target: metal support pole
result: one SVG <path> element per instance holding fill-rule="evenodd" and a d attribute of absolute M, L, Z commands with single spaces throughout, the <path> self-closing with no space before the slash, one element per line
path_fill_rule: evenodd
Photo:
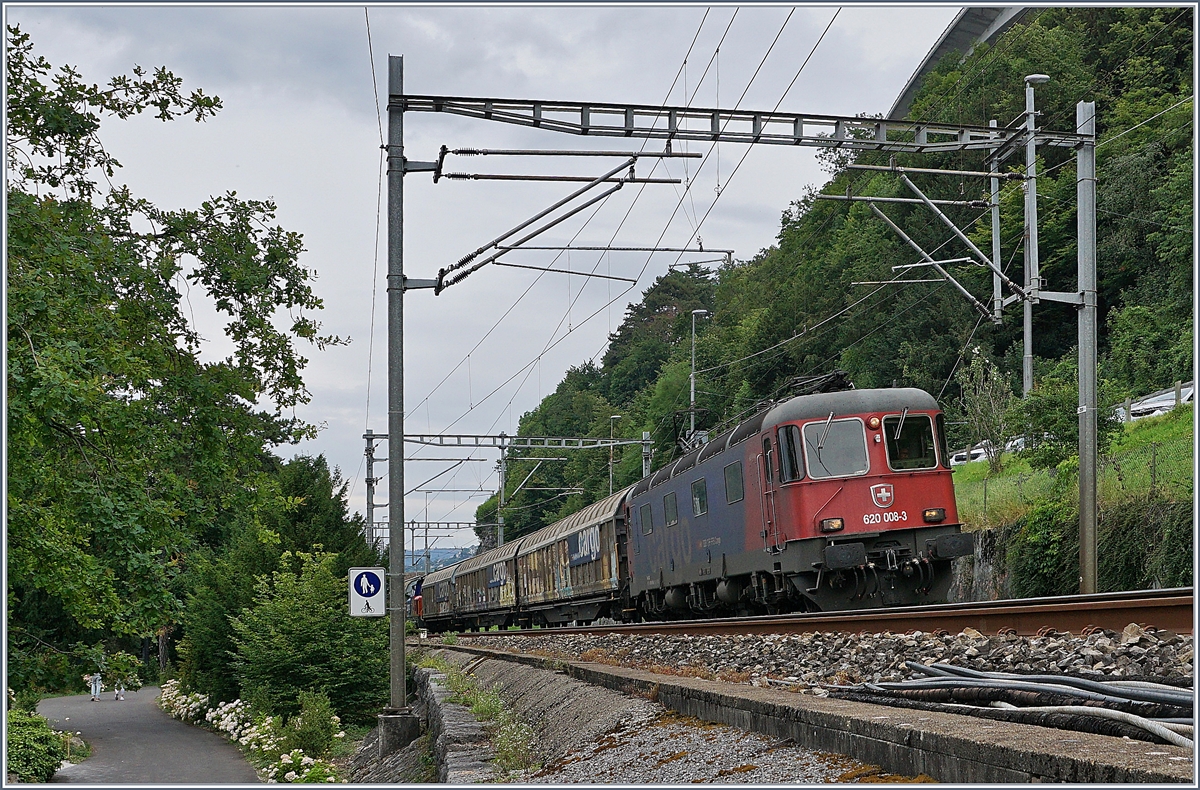
<path fill-rule="evenodd" d="M 367 516 L 366 541 L 369 546 L 375 548 L 374 491 L 375 481 L 373 469 L 374 461 L 374 448 L 373 433 L 369 428 L 364 436 L 366 440 L 366 506 Z"/>
<path fill-rule="evenodd" d="M 994 174 L 990 179 L 991 225 L 993 263 L 998 269 L 1002 266 L 1001 260 L 1000 217 L 1000 179 Z M 993 271 L 993 320 L 999 322 L 1002 318 L 1003 301 L 1000 275 Z M 993 160 L 989 160 L 988 171 L 995 173 L 998 169 L 999 163 Z M 990 120 L 989 127 L 997 127 L 998 120 Z"/>
<path fill-rule="evenodd" d="M 614 482 L 614 446 L 610 444 L 609 449 L 609 495 L 611 496 L 613 492 Z M 614 421 L 620 419 L 622 415 L 610 415 L 610 442 L 614 437 Z"/>
<path fill-rule="evenodd" d="M 709 311 L 702 309 L 692 310 L 691 364 L 690 383 L 690 405 L 689 409 L 690 415 L 688 441 L 689 447 L 695 438 L 695 336 L 696 319 L 698 315 L 708 316 Z"/>
<path fill-rule="evenodd" d="M 504 543 L 504 519 L 502 513 L 505 501 L 506 473 L 506 448 L 502 447 L 500 452 L 499 469 L 499 485 L 497 515 L 497 546 L 502 546 Z"/>
<path fill-rule="evenodd" d="M 1049 77 L 1045 75 L 1035 74 L 1025 77 L 1026 127 L 1025 233 L 1025 273 L 1024 284 L 1027 296 L 1023 303 L 1023 344 L 1022 379 L 1023 397 L 1028 397 L 1034 383 L 1033 368 L 1033 336 L 1032 315 L 1033 305 L 1039 302 L 1038 293 L 1040 285 L 1038 250 L 1036 166 L 1036 113 L 1034 95 L 1034 85 L 1048 81 Z"/>
<path fill-rule="evenodd" d="M 390 706 L 396 709 L 405 708 L 407 697 L 405 667 L 404 506 L 404 476 L 403 453 L 404 446 L 403 305 L 404 276 L 403 269 L 403 188 L 404 166 L 403 133 L 403 109 L 389 101 L 387 174 L 388 178 L 388 274 L 387 279 L 389 339 L 388 350 L 389 434 L 389 595 L 388 609 L 390 625 Z M 389 96 L 403 95 L 403 57 L 389 56 Z"/>
<path fill-rule="evenodd" d="M 1077 227 L 1078 243 L 1077 268 L 1078 286 L 1084 301 L 1079 308 L 1078 331 L 1079 355 L 1079 487 L 1080 593 L 1088 594 L 1097 592 L 1097 470 L 1098 466 L 1097 447 L 1097 256 L 1095 152 L 1096 116 L 1096 102 L 1078 102 L 1077 107 L 1077 131 L 1087 137 L 1077 150 Z"/>

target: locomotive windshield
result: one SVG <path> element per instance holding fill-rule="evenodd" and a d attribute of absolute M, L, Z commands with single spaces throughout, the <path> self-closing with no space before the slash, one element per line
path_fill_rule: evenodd
<path fill-rule="evenodd" d="M 937 467 L 934 435 L 932 423 L 927 415 L 904 415 L 903 419 L 899 416 L 887 416 L 883 422 L 889 464 L 893 470 L 928 469 Z"/>
<path fill-rule="evenodd" d="M 869 470 L 864 425 L 859 419 L 831 420 L 808 423 L 803 428 L 805 455 L 809 474 L 813 479 L 861 475 Z"/>

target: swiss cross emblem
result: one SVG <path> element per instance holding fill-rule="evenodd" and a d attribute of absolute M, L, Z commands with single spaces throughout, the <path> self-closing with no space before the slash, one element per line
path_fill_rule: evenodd
<path fill-rule="evenodd" d="M 887 508 L 893 504 L 894 492 L 892 484 L 880 484 L 871 486 L 870 490 L 874 504 L 880 508 Z"/>

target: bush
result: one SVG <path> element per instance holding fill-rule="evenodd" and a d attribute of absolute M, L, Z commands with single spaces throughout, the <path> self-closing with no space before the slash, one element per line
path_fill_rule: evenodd
<path fill-rule="evenodd" d="M 36 690 L 26 688 L 12 695 L 12 707 L 16 709 L 24 711 L 28 713 L 35 714 L 42 695 Z"/>
<path fill-rule="evenodd" d="M 1018 598 L 1063 595 L 1077 593 L 1079 588 L 1078 531 L 1078 510 L 1072 502 L 1053 500 L 1037 504 L 1017 524 L 1016 540 L 1008 546 L 1007 557 L 1012 594 Z"/>
<path fill-rule="evenodd" d="M 286 742 L 288 750 L 299 749 L 310 756 L 321 757 L 329 752 L 339 731 L 340 719 L 334 713 L 329 699 L 325 694 L 301 691 L 299 695 L 300 714 L 288 721 L 286 732 Z"/>
<path fill-rule="evenodd" d="M 281 562 L 283 569 L 261 579 L 253 606 L 232 620 L 236 650 L 233 667 L 244 698 L 258 709 L 291 716 L 300 713 L 299 692 L 323 692 L 339 715 L 347 721 L 369 721 L 387 701 L 389 646 L 387 623 L 381 618 L 349 617 L 346 608 L 346 581 L 334 575 L 337 557 L 329 554 L 284 553 Z"/>
<path fill-rule="evenodd" d="M 1192 586 L 1193 531 L 1191 502 L 1169 502 L 1149 496 L 1100 512 L 1097 538 L 1098 590 L 1102 592 Z M 1012 595 L 1018 598 L 1073 594 L 1079 590 L 1078 509 L 1070 500 L 1060 499 L 1039 503 L 1014 525 L 1014 535 L 1007 548 L 1006 559 Z"/>
<path fill-rule="evenodd" d="M 47 720 L 40 716 L 18 708 L 8 711 L 7 722 L 7 770 L 17 775 L 23 782 L 48 782 L 67 755 L 63 735 L 51 728 Z"/>

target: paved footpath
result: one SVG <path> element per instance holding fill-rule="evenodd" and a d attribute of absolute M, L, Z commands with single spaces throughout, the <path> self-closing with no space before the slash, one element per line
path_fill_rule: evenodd
<path fill-rule="evenodd" d="M 103 691 L 100 702 L 91 702 L 88 695 L 44 699 L 37 710 L 59 729 L 82 733 L 81 737 L 92 746 L 92 756 L 83 762 L 60 769 L 50 781 L 64 783 L 105 784 L 257 784 L 259 780 L 253 768 L 232 743 L 214 733 L 171 718 L 156 705 L 159 688 L 147 686 L 136 692 L 126 692 L 125 701 L 115 701 L 111 691 Z"/>

